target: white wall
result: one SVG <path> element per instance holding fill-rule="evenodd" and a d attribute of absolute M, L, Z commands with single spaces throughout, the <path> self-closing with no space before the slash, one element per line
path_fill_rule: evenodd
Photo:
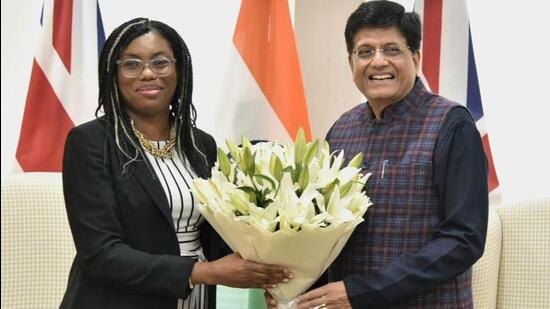
<path fill-rule="evenodd" d="M 543 5 L 544 1 L 526 0 L 519 2 L 491 0 L 479 1 L 467 0 L 482 98 L 493 155 L 499 178 L 503 203 L 537 197 L 550 196 L 550 107 L 550 101 L 545 90 L 549 83 L 550 61 L 547 56 L 550 46 L 546 33 L 550 26 L 548 12 Z M 212 119 L 208 118 L 213 103 L 224 98 L 220 91 L 226 66 L 227 57 L 235 22 L 240 4 L 239 0 L 216 1 L 118 0 L 100 2 L 106 33 L 110 32 L 115 26 L 133 17 L 144 16 L 163 21 L 177 29 L 189 45 L 194 61 L 194 99 L 199 115 L 199 125 L 216 136 Z M 1 112 L 1 156 L 2 176 L 11 172 L 20 127 L 36 39 L 34 29 L 40 17 L 41 0 L 2 0 L 1 5 L 2 12 Z M 415 0 L 399 0 L 410 10 Z M 344 44 L 343 38 L 333 44 Z"/>

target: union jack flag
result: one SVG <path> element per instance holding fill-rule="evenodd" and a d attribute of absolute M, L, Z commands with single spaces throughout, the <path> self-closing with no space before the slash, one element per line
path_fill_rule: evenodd
<path fill-rule="evenodd" d="M 484 120 L 484 115 L 477 73 L 469 21 L 465 0 L 415 0 L 414 10 L 421 16 L 423 28 L 421 76 L 432 91 L 442 95 L 456 102 L 466 105 L 471 112 L 482 138 L 484 149 L 489 162 L 489 177 L 488 182 L 489 192 L 493 193 L 499 184 L 492 156 L 487 132 Z"/>
<path fill-rule="evenodd" d="M 43 3 L 39 31 L 41 32 L 37 50 L 34 57 L 19 140 L 16 153 L 16 158 L 22 171 L 26 172 L 39 171 L 61 171 L 64 142 L 69 130 L 74 126 L 93 118 L 94 112 L 97 105 L 97 58 L 105 39 L 98 1 L 46 0 Z"/>

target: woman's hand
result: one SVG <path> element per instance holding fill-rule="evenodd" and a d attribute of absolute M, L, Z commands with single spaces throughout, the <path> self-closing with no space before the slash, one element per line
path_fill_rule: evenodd
<path fill-rule="evenodd" d="M 237 252 L 211 262 L 196 262 L 191 275 L 192 281 L 197 284 L 219 284 L 239 288 L 264 288 L 262 289 L 274 288 L 278 283 L 287 282 L 294 276 L 289 270 L 279 266 L 259 263 L 243 259 Z"/>

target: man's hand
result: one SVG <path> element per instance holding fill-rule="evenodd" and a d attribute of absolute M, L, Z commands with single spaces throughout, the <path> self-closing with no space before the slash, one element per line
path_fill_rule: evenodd
<path fill-rule="evenodd" d="M 314 290 L 312 290 L 298 297 L 298 309 L 321 308 L 339 309 L 352 308 L 348 298 L 344 283 L 343 281 L 336 282 L 330 283 Z"/>
<path fill-rule="evenodd" d="M 277 309 L 277 302 L 271 295 L 268 291 L 269 290 L 265 290 L 264 295 L 265 300 L 268 309 Z"/>

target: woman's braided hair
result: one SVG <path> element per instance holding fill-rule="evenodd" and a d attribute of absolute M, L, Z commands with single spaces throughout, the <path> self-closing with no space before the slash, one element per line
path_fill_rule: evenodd
<path fill-rule="evenodd" d="M 185 155 L 194 171 L 201 177 L 205 177 L 209 175 L 207 158 L 198 148 L 195 143 L 194 131 L 196 127 L 196 110 L 192 102 L 192 95 L 193 81 L 191 57 L 187 47 L 180 35 L 172 28 L 164 23 L 143 18 L 136 18 L 125 23 L 114 30 L 106 41 L 102 50 L 99 61 L 99 102 L 96 111 L 96 118 L 102 110 L 113 134 L 106 134 L 113 138 L 124 162 L 123 167 L 123 173 L 130 167 L 132 162 L 141 159 L 148 162 L 144 153 L 132 131 L 129 117 L 124 106 L 123 99 L 119 92 L 117 82 L 117 61 L 126 47 L 136 38 L 149 32 L 154 31 L 158 33 L 168 41 L 172 49 L 176 60 L 177 80 L 177 85 L 175 93 L 170 104 L 170 117 L 176 127 L 177 137 L 176 147 L 178 152 Z"/>

